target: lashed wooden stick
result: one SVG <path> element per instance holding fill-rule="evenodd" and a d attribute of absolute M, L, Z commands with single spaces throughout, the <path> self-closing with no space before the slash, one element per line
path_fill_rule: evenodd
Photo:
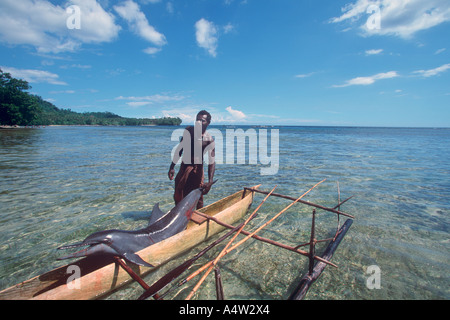
<path fill-rule="evenodd" d="M 312 274 L 310 273 L 305 274 L 300 281 L 298 286 L 290 296 L 287 300 L 299 300 L 303 299 L 313 282 L 317 280 L 325 268 L 326 264 L 319 262 L 314 266 Z M 332 258 L 334 253 L 350 227 L 353 221 L 352 219 L 347 219 L 343 225 L 339 230 L 337 237 L 329 243 L 322 257 L 328 261 Z"/>
<path fill-rule="evenodd" d="M 263 204 L 266 201 L 276 188 L 278 186 L 275 186 L 262 201 L 249 217 L 246 220 L 243 224 L 227 244 L 217 257 L 212 263 L 210 268 L 208 270 L 202 277 L 192 291 L 187 298 L 188 301 L 192 296 L 198 289 L 203 282 L 209 274 L 220 259 L 224 256 L 226 251 L 232 243 L 241 232 L 248 223 L 253 217 Z"/>
<path fill-rule="evenodd" d="M 216 296 L 217 300 L 225 300 L 224 295 L 222 281 L 220 271 L 220 270 L 217 265 L 215 269 L 216 287 Z"/>
<path fill-rule="evenodd" d="M 131 269 L 120 257 L 116 256 L 114 256 L 114 260 L 130 275 L 132 279 L 138 282 L 144 290 L 148 290 L 150 288 L 144 280 Z M 154 295 L 154 299 L 159 299 L 159 295 L 155 294 L 157 295 Z"/>
<path fill-rule="evenodd" d="M 322 239 L 320 240 L 316 240 L 316 243 L 329 241 L 331 240 L 335 240 L 335 239 L 339 232 L 339 228 L 338 228 L 333 238 Z M 334 207 L 331 209 L 335 209 L 337 208 L 355 196 L 353 195 L 351 196 L 339 203 Z M 305 243 L 295 246 L 293 252 L 296 249 L 301 248 L 299 247 L 310 245 L 310 242 L 306 242 L 308 243 Z M 324 260 L 320 262 L 328 263 L 330 262 L 328 261 Z M 316 259 L 318 260 L 320 261 L 320 259 Z"/>
<path fill-rule="evenodd" d="M 315 188 L 327 179 L 324 179 L 316 184 L 297 199 L 286 207 L 281 211 L 253 232 L 240 241 L 232 247 L 228 249 L 226 248 L 222 251 L 216 259 L 209 262 L 195 272 L 190 276 L 186 279 L 191 279 L 200 273 L 204 270 L 209 267 L 208 271 L 205 274 L 199 281 L 194 288 L 190 293 L 186 299 L 186 300 L 190 300 L 195 293 L 206 278 L 206 277 L 211 271 L 216 263 L 225 255 L 234 250 L 272 222 L 296 203 L 302 198 Z M 270 193 L 274 192 L 272 190 Z"/>

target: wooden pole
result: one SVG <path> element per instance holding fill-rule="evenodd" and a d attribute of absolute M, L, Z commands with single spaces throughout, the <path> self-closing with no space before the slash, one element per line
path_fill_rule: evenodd
<path fill-rule="evenodd" d="M 149 287 L 142 278 L 135 273 L 125 262 L 123 262 L 121 258 L 117 256 L 114 257 L 114 258 L 117 263 L 131 276 L 133 280 L 137 281 L 146 291 L 147 289 L 148 291 Z"/>
<path fill-rule="evenodd" d="M 337 181 L 338 198 L 337 210 L 340 211 L 340 205 L 341 207 L 340 200 L 340 190 L 339 181 Z M 340 215 L 337 215 L 337 230 L 339 230 L 340 226 Z"/>
<path fill-rule="evenodd" d="M 338 208 L 343 204 L 355 196 L 353 195 L 349 197 L 341 202 L 340 202 L 334 207 L 331 209 L 336 209 Z"/>
<path fill-rule="evenodd" d="M 303 200 L 299 200 L 298 202 L 311 206 L 316 207 L 316 208 L 331 212 L 348 217 L 349 218 L 354 219 L 354 216 L 351 215 L 344 212 L 339 211 L 335 209 L 326 207 L 318 204 Z M 272 193 L 272 196 L 283 198 L 290 200 L 295 200 L 295 198 L 288 196 L 280 194 L 274 193 Z M 268 192 L 252 188 L 243 188 L 245 189 L 263 194 L 267 194 Z"/>
<path fill-rule="evenodd" d="M 219 267 L 217 265 L 214 270 L 215 271 L 216 287 L 216 294 L 217 300 L 225 300 L 224 295 L 222 280 Z"/>
<path fill-rule="evenodd" d="M 336 232 L 333 238 L 323 239 L 314 241 L 317 243 L 322 242 L 333 240 L 334 240 L 337 235 L 339 234 L 339 230 L 340 226 L 338 225 Z M 351 196 L 336 205 L 336 206 L 332 208 L 335 209 L 349 200 L 355 196 Z M 296 246 L 294 249 L 297 249 L 303 246 L 311 245 L 310 244 L 310 242 L 306 243 L 304 243 Z M 339 220 L 339 215 L 338 217 L 338 222 Z"/>
<path fill-rule="evenodd" d="M 114 256 L 114 260 L 129 274 L 131 278 L 139 283 L 144 290 L 148 290 L 150 288 L 145 281 L 130 268 L 120 257 L 116 256 Z M 159 297 L 156 293 L 154 296 L 154 299 L 159 299 Z"/>
<path fill-rule="evenodd" d="M 312 222 L 311 229 L 310 242 L 309 261 L 309 273 L 312 274 L 314 265 L 315 247 L 315 209 L 313 209 L 312 216 Z"/>
<path fill-rule="evenodd" d="M 318 262 L 314 267 L 312 273 L 307 273 L 300 281 L 298 285 L 291 295 L 289 296 L 288 300 L 300 300 L 304 298 L 313 282 L 318 279 L 318 278 L 326 267 L 326 264 L 322 262 Z M 332 257 L 337 248 L 352 224 L 353 220 L 348 218 L 340 229 L 338 235 L 334 240 L 330 242 L 321 258 L 328 260 L 331 260 Z"/>

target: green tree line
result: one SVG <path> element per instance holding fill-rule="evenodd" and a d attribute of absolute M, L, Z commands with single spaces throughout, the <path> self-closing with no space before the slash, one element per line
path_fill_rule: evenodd
<path fill-rule="evenodd" d="M 146 118 L 127 118 L 108 112 L 90 112 L 80 113 L 67 109 L 61 109 L 49 102 L 44 100 L 39 96 L 25 92 L 31 88 L 27 81 L 13 78 L 9 73 L 4 73 L 0 68 L 0 125 L 38 126 L 43 125 L 109 125 L 128 126 L 151 125 L 180 125 L 182 121 L 180 118 L 176 118 L 168 117 L 152 119 Z"/>

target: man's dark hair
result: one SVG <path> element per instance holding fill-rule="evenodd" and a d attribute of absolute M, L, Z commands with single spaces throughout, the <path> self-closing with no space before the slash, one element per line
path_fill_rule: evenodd
<path fill-rule="evenodd" d="M 211 114 L 205 110 L 202 110 L 198 112 L 197 116 L 201 115 L 205 115 L 207 116 L 207 120 L 209 124 L 211 121 Z"/>

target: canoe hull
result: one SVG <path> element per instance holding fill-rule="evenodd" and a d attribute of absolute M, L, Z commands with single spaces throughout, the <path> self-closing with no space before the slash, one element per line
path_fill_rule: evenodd
<path fill-rule="evenodd" d="M 1 291 L 0 300 L 13 299 L 64 300 L 85 300 L 98 298 L 124 285 L 133 279 L 124 270 L 111 260 L 88 257 L 56 269 Z M 169 261 L 184 252 L 196 246 L 225 228 L 209 220 L 199 225 L 189 222 L 187 229 L 178 234 L 138 252 L 142 258 L 157 267 Z M 239 220 L 245 215 L 253 200 L 253 192 L 242 190 L 199 210 L 204 213 L 213 216 L 226 223 L 233 224 Z M 154 269 L 130 264 L 130 266 L 137 274 L 146 275 Z"/>

